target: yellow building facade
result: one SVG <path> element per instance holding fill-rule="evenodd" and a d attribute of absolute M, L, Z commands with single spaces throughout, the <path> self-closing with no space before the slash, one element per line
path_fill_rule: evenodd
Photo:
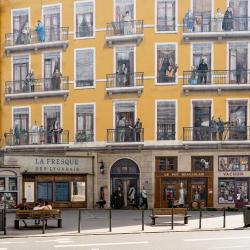
<path fill-rule="evenodd" d="M 0 194 L 9 200 L 10 207 L 25 196 L 31 204 L 38 200 L 47 200 L 57 207 L 95 207 L 97 202 L 104 199 L 114 208 L 139 206 L 141 190 L 146 189 L 149 206 L 164 207 L 173 205 L 202 206 L 234 206 L 239 207 L 248 202 L 250 189 L 250 162 L 249 95 L 250 83 L 248 67 L 249 61 L 249 42 L 250 32 L 249 21 L 250 3 L 246 0 L 181 0 L 49 0 L 10 0 L 1 2 L 1 47 L 2 51 L 1 70 L 1 129 L 4 164 L 0 173 Z"/>

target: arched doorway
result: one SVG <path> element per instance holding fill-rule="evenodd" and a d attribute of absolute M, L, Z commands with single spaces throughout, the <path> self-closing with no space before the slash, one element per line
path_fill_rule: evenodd
<path fill-rule="evenodd" d="M 138 167 L 136 163 L 129 159 L 121 159 L 116 161 L 111 168 L 110 174 L 111 186 L 111 204 L 112 208 L 131 208 L 138 207 L 139 201 L 139 193 L 140 187 L 139 180 L 140 172 Z"/>

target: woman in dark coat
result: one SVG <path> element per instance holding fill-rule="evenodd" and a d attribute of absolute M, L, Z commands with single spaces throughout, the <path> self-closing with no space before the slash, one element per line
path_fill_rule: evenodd
<path fill-rule="evenodd" d="M 233 30 L 233 12 L 231 7 L 228 7 L 224 15 L 224 17 L 222 27 L 224 31 L 229 31 Z"/>

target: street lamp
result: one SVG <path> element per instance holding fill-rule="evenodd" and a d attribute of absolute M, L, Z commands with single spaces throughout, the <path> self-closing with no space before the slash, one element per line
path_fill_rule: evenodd
<path fill-rule="evenodd" d="M 100 165 L 100 174 L 104 174 L 104 163 L 102 159 L 100 163 L 99 161 Z"/>

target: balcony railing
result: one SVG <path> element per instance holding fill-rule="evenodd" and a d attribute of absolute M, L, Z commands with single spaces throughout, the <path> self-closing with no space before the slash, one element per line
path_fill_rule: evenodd
<path fill-rule="evenodd" d="M 67 95 L 67 94 L 69 90 L 69 78 L 67 77 L 62 77 L 60 78 L 44 78 L 31 80 L 29 81 L 25 80 L 11 81 L 7 81 L 5 84 L 5 97 L 11 99 L 27 98 L 32 97 L 37 97 L 42 96 L 46 97 L 48 96 Z"/>
<path fill-rule="evenodd" d="M 250 127 L 246 126 L 228 126 L 224 128 L 221 129 L 217 129 L 203 126 L 201 127 L 187 127 L 183 128 L 183 141 L 245 141 L 250 140 Z"/>
<path fill-rule="evenodd" d="M 231 19 L 227 19 L 219 18 L 215 18 L 199 16 L 195 16 L 191 18 L 184 18 L 183 21 L 183 32 L 186 33 L 208 32 L 227 32 L 246 31 L 250 31 L 250 17 L 234 17 Z"/>
<path fill-rule="evenodd" d="M 232 89 L 230 88 L 237 89 L 245 89 L 250 88 L 250 70 L 238 69 L 235 70 L 216 70 L 200 71 L 196 70 L 190 71 L 184 71 L 183 74 L 183 82 L 184 88 L 188 87 L 188 89 L 195 88 L 193 89 L 198 88 L 199 90 L 199 86 L 206 86 L 207 89 L 219 88 L 224 89 L 222 88 Z"/>
<path fill-rule="evenodd" d="M 69 131 L 65 131 L 59 130 L 61 131 L 45 132 L 17 132 L 19 133 L 12 132 L 6 133 L 4 134 L 5 138 L 5 145 L 8 146 L 14 146 L 29 145 L 60 144 L 68 144 L 69 142 Z"/>
<path fill-rule="evenodd" d="M 157 140 L 175 140 L 175 134 L 176 136 L 175 128 L 175 124 L 160 124 L 162 125 L 157 125 Z"/>
<path fill-rule="evenodd" d="M 61 47 L 65 47 L 65 43 L 64 45 L 63 42 L 68 42 L 69 29 L 68 27 L 48 28 L 45 27 L 44 32 L 39 34 L 34 30 L 30 30 L 26 32 L 25 33 L 21 31 L 13 33 L 9 33 L 5 34 L 5 50 L 8 52 L 13 52 L 17 50 L 22 50 L 26 49 L 29 50 L 33 49 L 50 48 L 61 46 Z M 35 46 L 30 46 L 33 45 Z"/>
<path fill-rule="evenodd" d="M 131 42 L 135 41 L 137 44 L 141 42 L 144 32 L 144 24 L 143 20 L 133 20 L 129 21 L 125 21 L 113 22 L 107 24 L 106 33 L 106 39 L 110 46 L 114 42 L 118 42 L 127 41 L 125 42 L 131 41 Z"/>
<path fill-rule="evenodd" d="M 125 92 L 136 92 L 141 93 L 144 87 L 144 73 L 140 72 L 132 72 L 134 73 L 120 74 L 121 73 L 110 74 L 106 75 L 106 90 L 111 93 L 114 92 L 120 92 L 118 93 Z"/>
<path fill-rule="evenodd" d="M 137 142 L 137 143 L 145 141 L 144 140 L 144 129 L 123 128 L 119 128 L 115 129 L 108 129 L 107 132 L 107 142 L 110 143 L 132 143 Z"/>
<path fill-rule="evenodd" d="M 75 137 L 75 142 L 78 143 L 93 142 L 94 140 L 94 134 L 92 130 L 80 130 L 76 132 Z"/>

